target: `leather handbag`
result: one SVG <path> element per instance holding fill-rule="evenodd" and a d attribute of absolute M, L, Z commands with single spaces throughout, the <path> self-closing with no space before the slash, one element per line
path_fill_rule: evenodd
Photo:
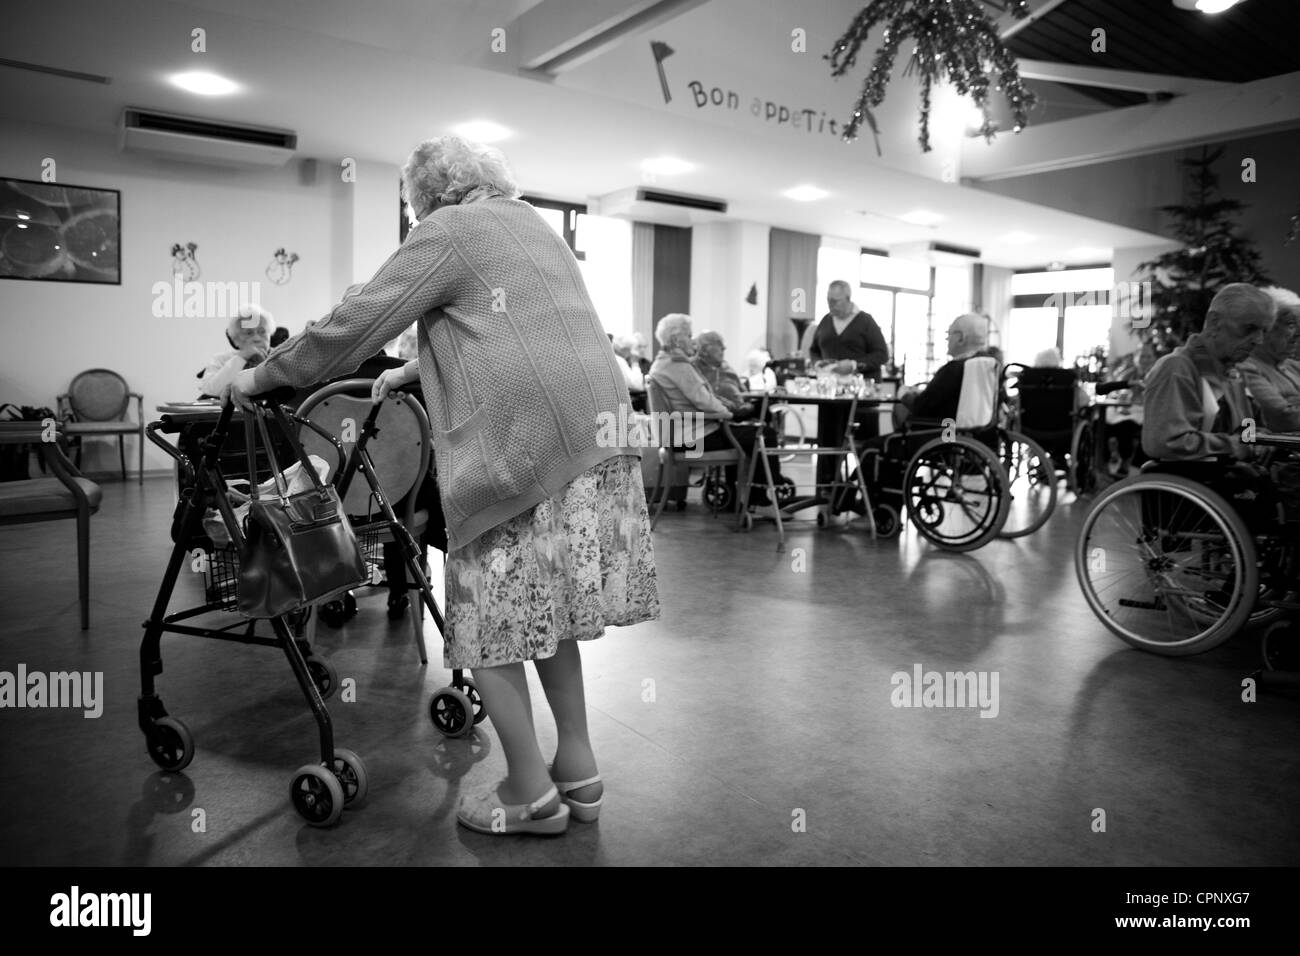
<path fill-rule="evenodd" d="M 337 596 L 368 581 L 367 564 L 334 487 L 323 483 L 294 435 L 281 406 L 273 409 L 278 426 L 294 448 L 314 487 L 291 496 L 268 435 L 266 420 L 269 413 L 260 407 L 244 415 L 249 463 L 256 461 L 254 431 L 256 427 L 269 456 L 278 494 L 273 497 L 259 497 L 256 474 L 250 474 L 251 499 L 249 512 L 245 520 L 238 581 L 238 611 L 245 617 L 258 619 L 273 618 Z"/>

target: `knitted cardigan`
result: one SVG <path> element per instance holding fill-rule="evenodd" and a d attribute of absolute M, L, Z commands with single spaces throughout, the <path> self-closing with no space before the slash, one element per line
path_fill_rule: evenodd
<path fill-rule="evenodd" d="M 629 420 L 630 398 L 618 361 L 589 297 L 573 254 L 531 206 L 521 201 L 495 197 L 438 209 L 424 219 L 361 291 L 344 299 L 318 324 L 281 345 L 254 372 L 258 392 L 284 385 L 301 386 L 345 373 L 417 321 L 420 379 L 431 423 L 439 484 L 451 551 L 463 547 L 488 530 L 559 494 L 570 481 L 603 461 L 621 455 L 640 455 L 637 448 L 597 438 L 611 434 L 601 423 Z"/>

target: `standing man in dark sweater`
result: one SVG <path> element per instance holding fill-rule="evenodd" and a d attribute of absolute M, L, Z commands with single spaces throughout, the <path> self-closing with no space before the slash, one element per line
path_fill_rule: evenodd
<path fill-rule="evenodd" d="M 889 360 L 889 349 L 880 328 L 871 315 L 858 309 L 851 299 L 852 287 L 845 280 L 835 280 L 829 287 L 827 299 L 829 312 L 816 327 L 809 349 L 809 356 L 813 363 L 834 362 L 833 369 L 837 374 L 860 374 L 868 378 L 879 379 L 881 367 Z M 848 423 L 846 410 L 829 405 L 818 408 L 818 444 L 840 446 Z M 839 458 L 820 456 L 817 462 L 817 481 L 820 486 L 833 481 Z"/>

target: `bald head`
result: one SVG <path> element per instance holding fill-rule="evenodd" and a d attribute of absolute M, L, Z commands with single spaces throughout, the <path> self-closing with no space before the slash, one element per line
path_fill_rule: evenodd
<path fill-rule="evenodd" d="M 949 356 L 954 357 L 978 351 L 987 347 L 989 319 L 975 313 L 967 313 L 957 317 L 949 326 L 947 351 Z"/>

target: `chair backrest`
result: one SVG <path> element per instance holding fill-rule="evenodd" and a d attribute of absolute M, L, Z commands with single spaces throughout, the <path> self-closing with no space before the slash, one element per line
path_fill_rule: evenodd
<path fill-rule="evenodd" d="M 427 472 L 431 443 L 427 418 L 422 419 L 409 395 L 408 402 L 389 400 L 384 402 L 377 420 L 378 431 L 366 445 L 386 497 L 394 507 L 422 481 L 421 462 Z M 360 386 L 343 392 L 338 391 L 339 383 L 324 388 L 305 399 L 297 413 L 318 425 L 344 442 L 345 451 L 351 453 L 355 442 L 360 439 L 362 425 L 372 407 L 368 395 L 370 383 L 366 380 L 363 392 Z M 373 512 L 370 486 L 358 468 L 343 500 L 345 513 L 351 516 L 367 515 Z M 309 429 L 303 428 L 300 436 L 304 449 L 330 463 L 332 480 L 338 454 L 325 440 Z"/>
<path fill-rule="evenodd" d="M 1074 425 L 1077 389 L 1077 374 L 1074 369 L 1054 368 L 1032 368 L 1021 366 L 1018 371 L 1016 386 L 1019 396 L 1020 428 L 1040 432 L 1071 430 Z"/>
<path fill-rule="evenodd" d="M 991 356 L 977 356 L 964 361 L 961 387 L 956 418 L 956 427 L 964 429 L 982 429 L 997 424 L 999 371 L 999 362 Z"/>
<path fill-rule="evenodd" d="M 647 395 L 647 407 L 649 414 L 657 420 L 664 421 L 659 416 L 671 413 L 671 404 L 668 399 L 660 384 L 648 376 L 645 380 Z M 671 441 L 664 440 L 671 437 L 664 434 L 667 429 L 659 429 L 655 432 L 661 446 L 671 446 Z"/>
<path fill-rule="evenodd" d="M 81 372 L 72 380 L 67 393 L 70 407 L 80 421 L 111 421 L 120 420 L 124 417 L 130 398 L 128 385 L 121 375 L 109 369 L 98 368 Z"/>

